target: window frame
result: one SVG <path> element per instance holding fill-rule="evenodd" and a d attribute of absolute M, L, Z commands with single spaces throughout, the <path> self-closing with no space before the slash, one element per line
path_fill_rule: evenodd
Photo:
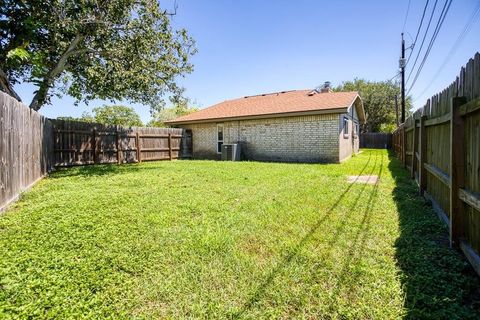
<path fill-rule="evenodd" d="M 349 120 L 347 116 L 343 116 L 342 122 L 343 128 L 343 137 L 345 138 L 349 138 Z"/>
<path fill-rule="evenodd" d="M 222 123 L 217 123 L 216 130 L 216 152 L 217 154 L 221 154 L 222 153 L 222 149 L 221 146 L 223 145 L 224 141 L 224 124 Z M 219 129 L 221 126 L 222 130 L 221 128 L 222 135 L 222 139 L 220 141 L 219 136 Z"/>

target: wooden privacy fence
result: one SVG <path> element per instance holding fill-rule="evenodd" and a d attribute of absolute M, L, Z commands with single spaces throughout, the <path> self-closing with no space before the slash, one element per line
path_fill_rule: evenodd
<path fill-rule="evenodd" d="M 460 247 L 474 267 L 480 275 L 480 107 L 480 54 L 476 53 L 475 57 L 469 61 L 455 81 L 447 88 L 427 101 L 426 105 L 418 110 L 401 125 L 393 134 L 393 148 L 399 158 L 419 185 L 420 193 L 430 200 L 435 210 L 439 215 L 449 226 L 451 243 Z"/>
<path fill-rule="evenodd" d="M 139 127 L 126 128 L 118 126 L 110 126 L 92 123 L 58 120 L 51 120 L 53 124 L 54 158 L 54 166 L 64 166 L 109 163 L 126 163 L 156 160 L 168 160 L 191 157 L 191 131 L 177 128 L 161 128 Z"/>
<path fill-rule="evenodd" d="M 28 188 L 45 175 L 54 167 L 51 158 L 53 151 L 52 126 L 49 120 L 2 92 L 0 92 L 0 211 L 2 211 L 8 204 L 17 199 L 19 194 Z"/>
<path fill-rule="evenodd" d="M 0 212 L 18 198 L 19 194 L 27 189 L 43 177 L 56 166 L 65 166 L 90 164 L 139 162 L 153 160 L 169 160 L 181 158 L 188 158 L 192 156 L 192 131 L 181 129 L 140 127 L 126 128 L 118 126 L 107 126 L 98 124 L 48 119 L 9 96 L 0 91 Z"/>
<path fill-rule="evenodd" d="M 388 133 L 380 133 L 374 132 L 372 133 L 361 133 L 360 136 L 360 148 L 364 148 L 385 149 L 390 149 L 392 146 L 392 134 Z"/>

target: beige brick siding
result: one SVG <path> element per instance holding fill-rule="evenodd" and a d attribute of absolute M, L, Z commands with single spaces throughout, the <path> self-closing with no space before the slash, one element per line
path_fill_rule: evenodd
<path fill-rule="evenodd" d="M 325 114 L 317 115 L 234 121 L 222 122 L 224 126 L 224 143 L 240 143 L 242 147 L 242 155 L 245 159 L 252 160 L 298 162 L 339 162 L 339 114 Z M 217 131 L 217 123 L 204 123 L 200 124 L 181 125 L 182 127 L 193 130 L 193 158 L 219 159 L 219 155 L 216 153 Z"/>

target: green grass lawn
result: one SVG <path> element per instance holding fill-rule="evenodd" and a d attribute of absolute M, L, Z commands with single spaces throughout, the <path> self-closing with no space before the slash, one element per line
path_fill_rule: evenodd
<path fill-rule="evenodd" d="M 393 319 L 399 318 L 466 319 L 480 317 L 478 298 L 479 281 L 461 255 L 445 243 L 446 230 L 428 205 L 416 195 L 416 188 L 400 165 L 383 150 L 367 150 L 343 164 L 289 164 L 244 162 L 182 161 L 103 166 L 80 167 L 57 171 L 39 183 L 0 217 L 0 318 L 248 318 L 286 318 Z M 373 174 L 381 176 L 378 185 L 346 184 L 346 175 Z"/>

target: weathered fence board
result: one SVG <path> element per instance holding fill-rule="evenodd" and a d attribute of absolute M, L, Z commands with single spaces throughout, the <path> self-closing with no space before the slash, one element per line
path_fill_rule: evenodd
<path fill-rule="evenodd" d="M 53 162 L 51 157 L 53 150 L 53 144 L 51 132 L 52 128 L 51 124 L 48 119 L 7 95 L 0 91 L 0 211 L 10 203 L 16 199 L 21 192 L 27 189 L 33 184 L 49 172 L 53 167 Z"/>
<path fill-rule="evenodd" d="M 392 148 L 392 134 L 388 133 L 379 133 L 373 132 L 375 133 L 361 133 L 360 136 L 360 148 L 365 148 L 384 149 L 388 149 Z"/>
<path fill-rule="evenodd" d="M 9 96 L 0 91 L 0 212 L 4 209 L 8 204 L 17 199 L 20 193 L 28 188 L 43 177 L 56 166 L 65 166 L 110 163 L 124 163 L 157 160 L 171 160 L 181 158 L 190 158 L 192 151 L 192 133 L 188 130 L 172 128 L 160 128 L 138 127 L 128 128 L 81 122 L 48 119 Z"/>
<path fill-rule="evenodd" d="M 91 123 L 60 120 L 51 120 L 53 124 L 54 142 L 54 160 L 55 166 L 65 166 L 108 163 L 126 163 L 157 160 L 170 160 L 182 157 L 182 151 L 187 158 L 191 152 L 191 146 L 188 142 L 182 143 L 182 139 L 191 140 L 191 136 L 184 129 L 172 128 L 134 127 L 128 128 Z"/>
<path fill-rule="evenodd" d="M 417 176 L 421 194 L 432 201 L 434 207 L 441 217 L 445 219 L 450 228 L 451 243 L 460 247 L 476 270 L 480 274 L 479 254 L 480 250 L 480 211 L 478 205 L 480 201 L 480 54 L 476 53 L 474 59 L 470 59 L 466 66 L 462 68 L 456 80 L 448 87 L 428 100 L 424 107 L 418 110 L 401 125 L 393 134 L 393 149 L 404 165 L 411 168 L 412 176 Z M 418 155 L 417 159 L 410 159 L 411 155 Z M 419 128 L 417 137 L 415 128 Z"/>

